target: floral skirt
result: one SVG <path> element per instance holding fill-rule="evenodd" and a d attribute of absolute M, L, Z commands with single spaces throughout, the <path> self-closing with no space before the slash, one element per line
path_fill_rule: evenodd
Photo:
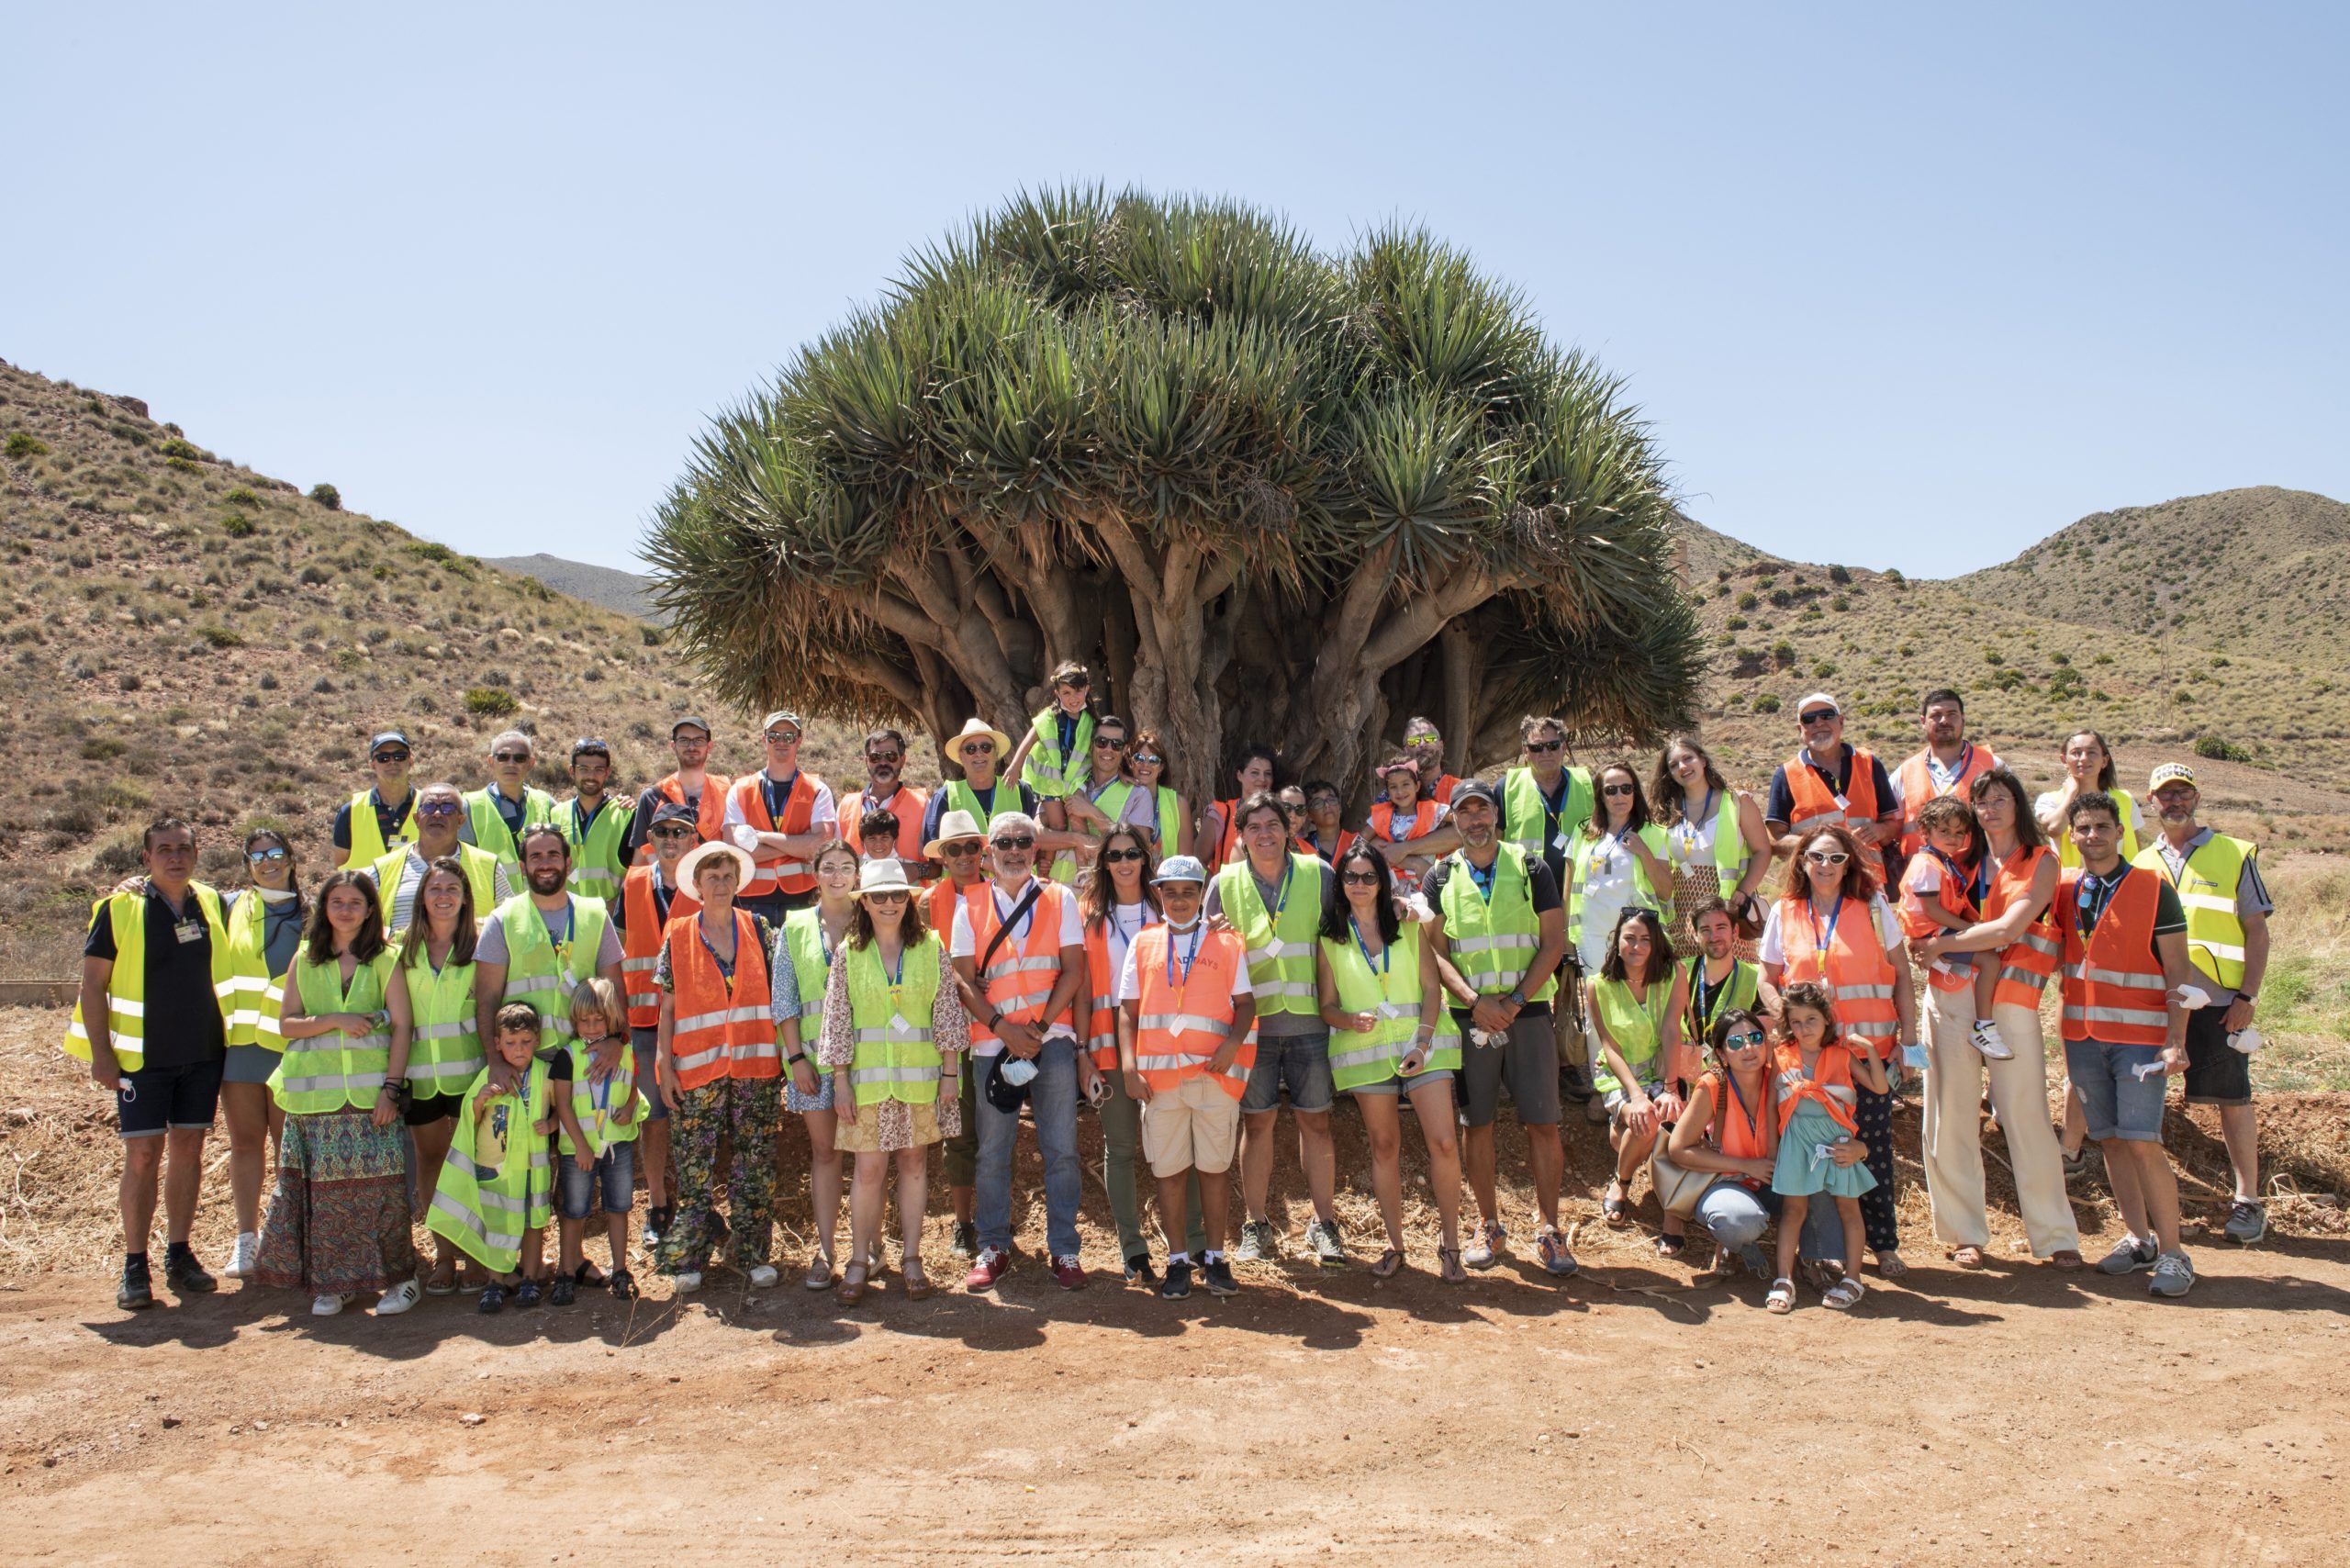
<path fill-rule="evenodd" d="M 938 1103 L 912 1104 L 892 1099 L 856 1108 L 854 1120 L 843 1116 L 836 1128 L 835 1146 L 842 1153 L 886 1152 L 936 1144 L 962 1130 L 960 1095 L 950 1094 Z"/>
<path fill-rule="evenodd" d="M 262 1235 L 255 1278 L 263 1284 L 324 1294 L 380 1291 L 412 1276 L 416 1268 L 405 1140 L 399 1121 L 377 1128 L 368 1111 L 348 1110 L 285 1117 L 274 1186 Z"/>

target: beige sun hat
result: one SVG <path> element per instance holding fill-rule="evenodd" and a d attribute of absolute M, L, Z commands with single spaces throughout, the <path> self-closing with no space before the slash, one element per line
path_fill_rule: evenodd
<path fill-rule="evenodd" d="M 860 868 L 857 897 L 861 899 L 878 893 L 903 892 L 911 896 L 913 890 L 906 876 L 902 864 L 894 857 L 883 857 L 867 861 Z"/>
<path fill-rule="evenodd" d="M 703 862 L 716 856 L 731 857 L 736 864 L 739 875 L 737 890 L 749 882 L 755 871 L 755 864 L 751 854 L 730 843 L 714 840 L 701 844 L 687 853 L 679 861 L 676 874 L 678 889 L 696 890 L 698 871 Z"/>
<path fill-rule="evenodd" d="M 941 846 L 944 843 L 970 838 L 985 838 L 984 831 L 970 812 L 957 808 L 943 813 L 939 823 L 937 837 L 923 846 L 924 858 L 942 859 Z"/>
<path fill-rule="evenodd" d="M 981 719 L 974 717 L 967 721 L 961 731 L 950 738 L 945 749 L 949 757 L 959 759 L 961 743 L 971 738 L 982 736 L 992 739 L 996 747 L 997 763 L 1000 767 L 1008 757 L 1013 744 L 1005 734 L 990 726 Z"/>

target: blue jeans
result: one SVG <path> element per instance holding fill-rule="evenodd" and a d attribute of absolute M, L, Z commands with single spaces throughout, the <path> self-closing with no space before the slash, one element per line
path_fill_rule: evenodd
<path fill-rule="evenodd" d="M 1766 1189 L 1758 1192 L 1726 1175 L 1716 1180 L 1701 1196 L 1694 1217 L 1725 1251 L 1737 1252 L 1757 1241 L 1782 1206 L 1780 1195 Z M 1806 1260 L 1844 1262 L 1843 1231 L 1832 1199 L 1810 1203 L 1799 1245 L 1799 1256 Z"/>
<path fill-rule="evenodd" d="M 1081 1167 L 1077 1148 L 1078 1043 L 1064 1036 L 1046 1040 L 1036 1059 L 1038 1072 L 1030 1086 L 1029 1105 L 1035 1121 L 1044 1170 L 1047 1216 L 1047 1248 L 1053 1256 L 1074 1256 L 1080 1250 L 1077 1219 L 1081 1195 Z M 983 1092 L 976 1096 L 978 1136 L 975 1217 L 981 1247 L 1008 1251 L 1012 1244 L 1011 1186 L 1019 1116 L 998 1111 Z"/>

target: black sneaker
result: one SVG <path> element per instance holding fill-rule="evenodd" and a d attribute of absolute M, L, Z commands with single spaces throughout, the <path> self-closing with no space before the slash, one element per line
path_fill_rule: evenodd
<path fill-rule="evenodd" d="M 556 1307 L 568 1307 L 575 1305 L 576 1285 L 575 1280 L 568 1276 L 558 1276 L 552 1282 L 547 1298 L 550 1305 Z"/>
<path fill-rule="evenodd" d="M 1180 1300 L 1188 1298 L 1192 1292 L 1192 1265 L 1186 1261 L 1172 1261 L 1168 1265 L 1163 1281 L 1158 1284 L 1158 1294 L 1164 1300 Z"/>
<path fill-rule="evenodd" d="M 165 1275 L 168 1286 L 177 1294 L 207 1294 L 218 1291 L 218 1281 L 202 1267 L 191 1250 L 184 1244 L 167 1250 Z"/>
<path fill-rule="evenodd" d="M 1211 1294 L 1219 1296 L 1228 1296 L 1236 1294 L 1238 1287 L 1227 1260 L 1219 1259 L 1205 1264 L 1203 1273 L 1203 1283 Z"/>
<path fill-rule="evenodd" d="M 505 1305 L 507 1293 L 504 1287 L 493 1282 L 484 1289 L 477 1302 L 477 1312 L 482 1315 L 496 1315 L 501 1313 Z"/>
<path fill-rule="evenodd" d="M 950 1246 L 951 1254 L 958 1258 L 975 1258 L 979 1252 L 979 1244 L 975 1222 L 969 1221 L 957 1221 L 954 1226 Z"/>
<path fill-rule="evenodd" d="M 536 1308 L 541 1305 L 543 1297 L 542 1288 L 537 1281 L 525 1278 L 513 1294 L 515 1304 L 519 1308 L 525 1309 Z"/>
<path fill-rule="evenodd" d="M 636 1299 L 638 1294 L 637 1287 L 631 1272 L 625 1269 L 615 1269 L 610 1275 L 609 1282 L 611 1294 L 618 1300 L 628 1301 Z"/>
<path fill-rule="evenodd" d="M 124 1310 L 143 1310 L 154 1305 L 149 1264 L 144 1256 L 126 1258 L 118 1295 L 118 1305 Z"/>
<path fill-rule="evenodd" d="M 1563 1099 L 1580 1103 L 1593 1099 L 1595 1091 L 1584 1068 L 1580 1065 L 1569 1064 L 1561 1068 L 1561 1088 Z"/>
<path fill-rule="evenodd" d="M 1141 1253 L 1125 1260 L 1124 1267 L 1125 1282 L 1130 1286 L 1139 1284 L 1147 1287 L 1157 1284 L 1159 1277 L 1155 1271 L 1147 1253 Z"/>

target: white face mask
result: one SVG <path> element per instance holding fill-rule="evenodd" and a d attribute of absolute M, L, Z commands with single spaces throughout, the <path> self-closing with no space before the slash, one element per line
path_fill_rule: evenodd
<path fill-rule="evenodd" d="M 280 904 L 295 901 L 298 894 L 293 889 L 274 890 L 257 886 L 253 890 L 257 892 L 265 903 Z"/>

